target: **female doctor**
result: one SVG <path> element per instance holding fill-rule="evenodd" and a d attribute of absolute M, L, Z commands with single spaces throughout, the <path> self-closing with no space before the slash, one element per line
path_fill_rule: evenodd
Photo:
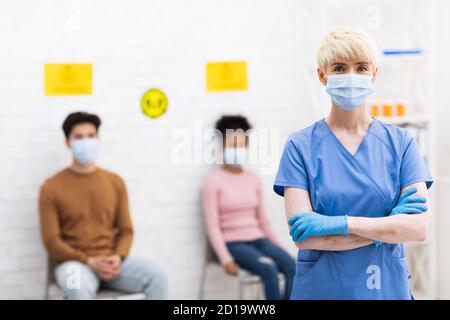
<path fill-rule="evenodd" d="M 432 185 L 432 179 L 414 138 L 405 130 L 372 118 L 366 109 L 365 102 L 368 95 L 372 93 L 377 73 L 376 57 L 378 51 L 375 41 L 361 30 L 350 28 L 340 28 L 328 34 L 323 40 L 318 53 L 318 76 L 331 98 L 331 111 L 327 117 L 304 129 L 290 135 L 285 146 L 274 185 L 274 191 L 285 198 L 285 207 L 291 236 L 299 250 L 296 265 L 296 271 L 291 299 L 414 299 L 410 288 L 407 264 L 402 243 L 413 241 L 424 241 L 427 237 L 430 214 L 427 208 L 429 204 L 427 189 Z"/>

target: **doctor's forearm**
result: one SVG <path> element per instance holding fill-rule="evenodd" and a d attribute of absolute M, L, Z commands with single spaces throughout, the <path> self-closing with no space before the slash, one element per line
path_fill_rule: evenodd
<path fill-rule="evenodd" d="M 372 240 L 355 235 L 351 235 L 345 236 L 340 235 L 313 237 L 309 238 L 301 243 L 295 243 L 297 247 L 302 250 L 307 249 L 317 250 L 336 251 L 341 251 L 350 250 L 366 246 L 372 244 Z"/>
<path fill-rule="evenodd" d="M 428 234 L 428 228 L 430 216 L 428 212 L 420 214 L 402 214 L 380 218 L 352 217 L 347 218 L 349 233 L 370 239 L 376 240 L 387 243 L 402 243 L 412 241 L 425 241 Z"/>

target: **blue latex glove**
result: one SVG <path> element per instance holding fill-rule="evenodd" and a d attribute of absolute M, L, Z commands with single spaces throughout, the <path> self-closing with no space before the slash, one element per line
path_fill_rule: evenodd
<path fill-rule="evenodd" d="M 299 213 L 291 217 L 288 222 L 289 226 L 291 226 L 290 234 L 293 241 L 298 242 L 302 242 L 310 237 L 314 236 L 337 235 L 349 235 L 347 220 L 347 216 L 328 216 L 316 213 L 316 212 Z"/>
<path fill-rule="evenodd" d="M 427 202 L 426 198 L 423 197 L 411 196 L 417 192 L 417 188 L 412 188 L 402 193 L 396 206 L 392 210 L 389 216 L 400 214 L 418 214 L 427 211 L 427 207 L 422 204 Z M 377 240 L 374 240 L 373 243 L 378 247 L 383 243 Z"/>
<path fill-rule="evenodd" d="M 401 195 L 397 204 L 391 211 L 390 216 L 398 214 L 404 214 L 411 213 L 415 214 L 420 213 L 427 211 L 427 207 L 419 203 L 425 203 L 428 201 L 423 197 L 411 196 L 417 192 L 417 188 L 413 188 L 406 191 Z"/>

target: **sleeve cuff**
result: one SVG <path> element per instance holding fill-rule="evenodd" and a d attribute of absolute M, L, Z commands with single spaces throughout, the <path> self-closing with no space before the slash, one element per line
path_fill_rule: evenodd
<path fill-rule="evenodd" d="M 289 187 L 303 189 L 309 191 L 309 187 L 305 184 L 295 182 L 275 181 L 273 188 L 274 192 L 279 195 L 284 197 L 284 188 Z"/>
<path fill-rule="evenodd" d="M 406 181 L 401 184 L 400 189 L 403 189 L 408 186 L 414 184 L 414 183 L 425 182 L 426 184 L 427 189 L 428 189 L 432 186 L 433 182 L 432 178 L 430 177 L 419 177 L 417 178 L 413 178 Z"/>

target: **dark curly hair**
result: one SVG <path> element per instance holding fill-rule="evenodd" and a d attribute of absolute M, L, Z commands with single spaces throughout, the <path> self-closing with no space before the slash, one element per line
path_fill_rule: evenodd
<path fill-rule="evenodd" d="M 226 130 L 229 129 L 236 130 L 240 129 L 244 131 L 245 132 L 250 129 L 252 128 L 246 117 L 245 117 L 241 115 L 224 115 L 219 119 L 218 119 L 216 123 L 215 128 L 221 132 L 224 137 L 226 134 Z"/>
<path fill-rule="evenodd" d="M 74 126 L 78 124 L 85 123 L 90 123 L 94 125 L 97 131 L 98 131 L 99 128 L 101 124 L 101 120 L 100 119 L 97 115 L 84 112 L 76 112 L 69 114 L 64 121 L 62 127 L 66 140 L 69 136 Z"/>

